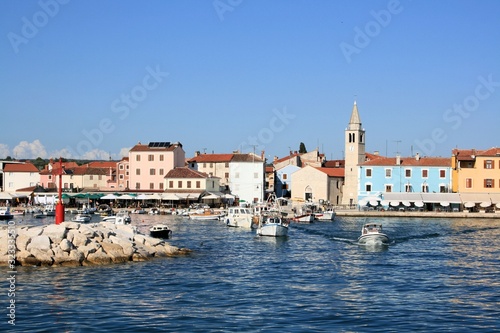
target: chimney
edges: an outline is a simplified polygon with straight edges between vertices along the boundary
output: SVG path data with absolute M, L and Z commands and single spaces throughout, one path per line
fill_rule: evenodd
M 420 160 L 420 156 L 418 152 L 417 152 L 415 156 L 416 161 L 419 161 Z
M 194 153 L 195 157 L 196 157 L 200 155 L 201 154 L 200 151 L 195 151 L 195 155 Z
M 375 150 L 373 154 L 377 156 L 379 156 L 379 151 L 377 150 L 376 152 Z
M 396 158 L 396 165 L 400 165 L 401 163 L 400 155 L 397 155 Z
M 265 150 L 262 150 L 261 153 L 261 159 L 265 160 Z

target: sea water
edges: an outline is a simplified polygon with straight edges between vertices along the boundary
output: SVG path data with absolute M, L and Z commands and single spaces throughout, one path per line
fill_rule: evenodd
M 15 327 L 8 323 L 9 317 L 5 315 L 0 330 L 24 332 L 491 332 L 498 331 L 500 326 L 500 220 L 489 219 L 349 218 L 338 217 L 332 222 L 316 222 L 309 224 L 291 224 L 288 238 L 269 238 L 256 236 L 254 231 L 228 227 L 221 221 L 196 221 L 174 216 L 132 215 L 132 223 L 145 233 L 153 223 L 167 223 L 174 232 L 170 244 L 193 249 L 192 255 L 94 267 L 18 267 L 16 275 L 15 310 Z M 365 222 L 381 222 L 392 243 L 386 247 L 362 247 L 355 242 Z M 26 217 L 15 217 L 16 225 L 53 223 L 53 219 L 37 220 Z M 4 312 L 8 314 L 7 281 L 2 294 Z

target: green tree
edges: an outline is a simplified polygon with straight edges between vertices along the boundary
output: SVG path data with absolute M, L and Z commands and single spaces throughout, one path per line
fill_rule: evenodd
M 302 142 L 301 141 L 299 149 L 299 153 L 304 154 L 302 153 L 307 153 L 307 150 L 304 143 Z

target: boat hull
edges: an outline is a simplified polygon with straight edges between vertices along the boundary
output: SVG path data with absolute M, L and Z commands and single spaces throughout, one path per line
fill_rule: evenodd
M 320 221 L 333 221 L 335 218 L 336 213 L 334 212 L 323 212 L 316 215 L 316 219 Z
M 389 243 L 389 237 L 382 233 L 378 233 L 380 234 L 373 234 L 363 235 L 358 238 L 358 243 L 362 245 L 388 245 Z
M 262 236 L 276 237 L 280 237 L 287 236 L 288 232 L 288 227 L 283 225 L 284 224 L 267 224 L 262 226 L 257 229 L 257 235 Z

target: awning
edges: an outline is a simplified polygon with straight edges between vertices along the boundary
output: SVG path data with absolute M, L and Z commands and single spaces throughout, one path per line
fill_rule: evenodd
M 379 202 L 375 200 L 370 200 L 369 203 L 371 206 L 378 206 L 379 204 Z
M 440 201 L 440 205 L 444 207 L 447 207 L 451 204 L 449 202 L 445 201 L 441 202 Z
M 162 196 L 162 200 L 171 200 L 169 201 L 175 200 L 179 200 L 180 198 L 174 193 L 163 193 Z
M 459 204 L 463 203 L 458 193 L 423 193 L 421 194 L 423 203 L 436 203 L 447 202 L 450 204 Z
M 400 205 L 400 201 L 398 201 L 392 200 L 394 201 L 390 201 L 390 206 L 396 207 Z
M 468 201 L 470 202 L 465 202 L 464 205 L 464 207 L 469 208 L 471 208 L 475 206 L 475 204 L 476 203 L 472 202 Z
M 403 201 L 402 204 L 407 207 L 410 207 L 411 205 L 412 204 L 408 201 Z
M 491 201 L 490 194 L 486 193 L 460 193 L 459 195 L 463 203 L 464 202 L 468 202 L 479 203 Z
M 202 197 L 203 200 L 213 200 L 220 199 L 221 196 L 214 193 L 210 193 L 207 195 Z
M 491 201 L 484 201 L 486 202 L 481 202 L 480 205 L 480 207 L 484 208 L 489 207 L 492 205 Z
M 415 203 L 414 203 L 416 207 L 423 207 L 424 205 L 425 204 L 421 201 L 415 201 Z
M 387 200 L 383 200 L 379 203 L 383 206 L 389 206 L 390 202 Z
M 362 207 L 367 205 L 368 203 L 368 202 L 364 200 L 360 200 L 358 203 L 358 205 Z
M 119 196 L 112 194 L 108 194 L 104 196 L 99 199 L 108 200 L 112 200 L 120 198 Z

